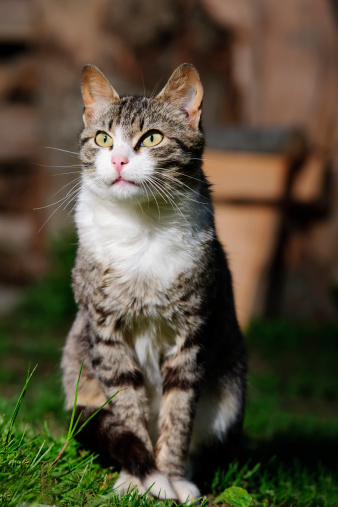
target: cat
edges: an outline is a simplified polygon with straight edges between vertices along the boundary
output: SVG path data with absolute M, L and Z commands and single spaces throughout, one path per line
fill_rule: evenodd
M 224 252 L 216 234 L 210 188 L 202 169 L 202 158 L 205 141 L 201 123 L 203 89 L 197 70 L 190 64 L 183 64 L 176 69 L 161 92 L 156 97 L 134 96 L 119 96 L 100 70 L 92 65 L 85 65 L 82 75 L 83 117 L 84 127 L 80 135 L 80 156 L 83 168 L 81 189 L 76 203 L 75 218 L 78 234 L 78 251 L 72 275 L 73 289 L 79 310 L 64 347 L 62 365 L 67 409 L 73 406 L 80 364 L 84 360 L 77 401 L 77 415 L 82 411 L 80 424 L 114 394 L 119 393 L 87 425 L 79 435 L 79 441 L 107 457 L 122 470 L 114 487 L 122 494 L 135 487 L 143 494 L 148 490 L 154 497 L 193 501 L 200 496 L 200 490 L 192 480 L 227 459 L 228 446 L 240 436 L 244 410 L 246 375 L 246 350 L 235 312 L 231 278 Z

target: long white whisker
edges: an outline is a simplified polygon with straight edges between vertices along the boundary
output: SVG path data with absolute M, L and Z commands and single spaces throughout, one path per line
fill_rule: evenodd
M 80 182 L 82 180 L 82 176 L 78 176 L 80 177 L 75 178 L 71 181 L 67 183 L 53 194 L 49 197 L 49 199 L 53 198 L 56 195 L 62 191 L 63 189 L 76 182 Z
M 71 168 L 78 167 L 82 167 L 82 164 L 78 164 L 64 165 L 48 165 L 36 163 L 34 163 L 32 164 L 40 167 L 51 168 L 67 168 L 67 167 Z
M 61 202 L 60 206 L 62 206 L 63 202 L 64 201 L 69 197 L 71 192 L 77 188 L 81 183 L 82 182 L 78 182 L 66 195 L 57 201 L 52 203 L 51 204 L 35 208 L 33 208 L 34 211 L 37 210 L 45 209 L 56 205 L 57 204 Z
M 204 202 L 198 200 L 191 197 L 185 192 L 183 192 L 177 189 L 175 189 L 175 193 L 182 197 L 181 201 L 182 200 L 188 200 L 195 203 L 200 204 L 201 204 L 204 209 L 209 213 L 212 214 L 213 212 L 208 205 L 208 198 L 207 200 L 206 198 Z M 154 176 L 151 177 L 154 178 L 162 184 L 162 186 L 164 185 L 168 193 L 169 193 L 168 185 L 171 185 L 166 182 L 161 180 L 160 180 Z M 173 179 L 177 181 L 177 183 L 179 183 L 184 185 L 192 192 L 197 192 L 186 185 L 175 178 Z M 162 173 L 161 172 L 161 176 L 170 178 L 168 177 L 170 176 Z M 173 194 L 171 193 L 172 198 L 174 198 Z
M 174 177 L 167 175 L 169 174 L 161 173 L 161 175 L 163 178 L 167 178 L 172 181 L 181 185 L 182 186 L 186 187 L 190 192 L 192 192 L 196 193 L 196 190 L 190 187 L 183 182 Z M 189 196 L 180 192 L 181 194 L 185 196 L 185 198 L 193 202 L 195 202 L 203 205 L 209 202 L 208 201 L 205 197 L 205 199 L 204 202 L 193 199 Z M 164 182 L 162 183 L 166 184 L 166 182 Z M 177 189 L 175 190 L 179 192 Z
M 77 201 L 76 199 L 75 202 L 74 204 L 70 211 L 67 213 L 67 216 L 71 216 L 70 215 L 73 211 L 76 206 L 77 202 Z M 77 197 L 78 193 L 75 197 L 75 200 Z M 79 194 L 80 190 L 80 188 L 78 192 Z
M 217 163 L 218 161 L 210 159 L 202 158 L 195 157 L 191 157 L 190 160 L 208 161 L 212 162 Z M 173 159 L 168 159 L 170 160 L 166 160 L 166 162 L 170 162 L 174 163 L 177 162 L 177 161 Z
M 141 210 L 142 214 L 144 214 L 144 211 L 140 202 L 139 199 L 136 198 L 137 203 Z
M 82 172 L 80 171 L 74 171 L 70 172 L 58 173 L 52 174 L 53 178 L 55 176 L 63 175 L 74 174 L 78 174 Z
M 178 212 L 179 212 L 189 226 L 189 223 L 184 215 L 175 202 L 173 198 L 168 195 L 168 193 L 165 193 L 166 196 L 169 200 L 171 205 L 176 208 Z M 160 191 L 158 187 L 155 183 L 153 179 L 151 177 L 147 179 L 150 180 L 151 180 L 152 183 L 161 195 L 163 196 Z M 163 190 L 161 191 L 164 192 L 163 187 L 159 187 Z
M 205 180 L 199 179 L 200 178 L 195 178 L 189 175 L 185 174 L 184 173 L 184 177 L 186 177 L 194 180 L 200 183 L 205 183 Z M 156 169 L 157 173 L 162 175 L 163 174 L 162 172 L 158 172 L 159 169 L 163 170 L 161 171 L 166 171 L 166 168 L 161 167 L 157 167 Z M 175 170 L 174 174 L 175 174 L 179 175 L 180 173 Z
M 64 199 L 59 205 L 51 214 L 43 224 L 38 231 L 39 234 L 41 231 L 48 222 L 60 207 L 64 204 Z M 69 200 L 68 205 L 70 201 L 71 203 L 72 197 L 74 197 L 75 196 L 77 191 L 80 191 L 77 189 L 74 193 L 74 194 L 68 197 Z
M 156 198 L 154 194 L 151 189 L 151 188 L 150 184 L 148 187 L 147 183 L 149 182 L 144 181 L 144 183 L 150 191 L 153 196 L 157 206 L 159 218 L 160 221 L 160 211 L 158 203 Z
M 68 197 L 68 201 L 63 208 L 64 211 L 67 207 L 72 201 L 74 199 L 77 197 L 81 189 L 78 188 L 72 195 Z
M 148 204 L 148 208 L 149 210 L 149 205 L 150 205 L 149 201 L 149 197 L 147 189 L 144 184 L 143 182 L 140 182 L 142 187 L 145 191 L 147 198 Z
M 48 149 L 52 149 L 54 150 L 63 152 L 68 153 L 74 155 L 76 155 L 78 158 L 79 154 L 78 153 L 67 150 L 54 147 L 47 146 L 43 148 Z
M 86 184 L 89 189 L 92 190 L 95 188 L 93 182 L 100 183 L 101 185 L 101 179 L 99 176 L 95 176 L 93 179 L 93 181 L 87 181 Z M 76 199 L 78 195 L 81 190 L 81 188 L 78 188 L 77 191 L 76 195 L 73 196 L 72 199 L 71 198 L 63 209 L 65 209 L 70 203 L 73 199 L 74 198 Z M 77 202 L 76 200 L 75 203 L 68 213 L 67 215 L 69 216 L 73 211 L 76 206 Z
M 154 186 L 160 193 L 160 194 L 166 203 L 168 204 L 168 202 L 162 194 L 166 195 L 162 187 L 155 181 L 153 177 L 149 177 L 148 180 L 150 183 L 154 185 Z M 160 188 L 163 192 L 163 194 L 160 191 Z

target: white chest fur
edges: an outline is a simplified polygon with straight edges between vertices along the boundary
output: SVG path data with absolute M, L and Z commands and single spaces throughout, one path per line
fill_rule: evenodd
M 76 211 L 76 221 L 80 242 L 103 266 L 112 266 L 123 278 L 136 277 L 156 278 L 160 284 L 162 289 L 168 289 L 180 273 L 187 271 L 192 267 L 198 254 L 198 247 L 204 236 L 204 232 L 194 224 L 194 219 L 185 212 L 184 217 L 176 210 L 172 210 L 169 214 L 155 208 L 151 213 L 145 204 L 142 210 L 139 206 L 124 205 L 120 203 L 105 202 L 91 193 L 84 187 L 80 194 Z

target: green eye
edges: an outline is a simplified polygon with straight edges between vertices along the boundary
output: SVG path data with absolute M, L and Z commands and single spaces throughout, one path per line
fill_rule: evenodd
M 144 147 L 152 147 L 158 145 L 162 140 L 164 136 L 158 131 L 153 130 L 153 131 L 148 132 L 142 139 L 140 144 Z
M 101 147 L 106 148 L 111 147 L 113 144 L 113 140 L 109 135 L 104 132 L 100 132 L 96 135 L 95 140 L 96 144 Z

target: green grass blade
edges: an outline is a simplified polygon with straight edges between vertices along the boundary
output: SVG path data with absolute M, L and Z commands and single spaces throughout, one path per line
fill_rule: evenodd
M 22 401 L 23 398 L 25 394 L 30 380 L 37 367 L 37 364 L 32 371 L 33 372 L 29 373 L 30 367 L 29 365 L 28 369 L 24 386 L 22 390 L 18 399 L 10 420 L 8 430 L 5 441 L 6 445 L 7 445 L 12 435 L 13 431 L 14 424 L 18 414 Z
M 75 433 L 73 431 L 72 436 L 73 437 L 75 437 L 90 421 L 93 417 L 97 414 L 114 398 L 120 391 L 118 391 L 113 395 L 102 405 L 87 419 Z M 74 431 L 76 428 L 77 427 L 74 427 Z
M 32 461 L 30 465 L 30 469 L 32 469 L 36 467 L 44 458 L 50 451 L 54 446 L 54 444 L 51 444 L 43 454 L 41 454 L 41 450 L 42 450 L 44 444 L 42 444 L 38 451 L 37 455 L 35 457 Z
M 76 434 L 75 432 L 78 425 L 83 412 L 84 411 L 81 411 L 72 429 L 68 431 L 68 436 L 67 440 L 69 440 L 75 436 Z
M 73 407 L 71 419 L 68 432 L 68 438 L 67 436 L 68 441 L 72 436 L 73 430 L 73 425 L 75 414 L 76 407 L 77 401 L 79 384 L 84 361 L 84 356 L 82 359 L 78 377 L 76 389 L 75 393 L 75 397 Z

